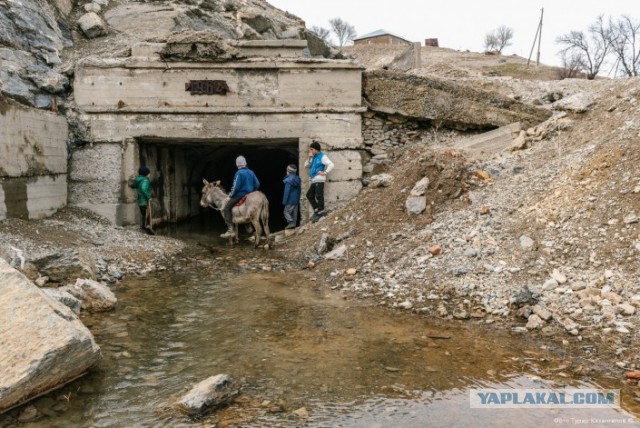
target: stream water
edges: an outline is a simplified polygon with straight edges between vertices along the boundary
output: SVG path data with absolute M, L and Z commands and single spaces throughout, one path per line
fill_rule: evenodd
M 86 377 L 31 403 L 45 416 L 34 422 L 18 424 L 30 427 L 198 427 L 202 426 L 283 427 L 384 427 L 563 426 L 588 421 L 590 426 L 636 426 L 640 412 L 629 391 L 623 391 L 622 408 L 590 409 L 471 409 L 468 390 L 475 388 L 541 388 L 570 386 L 578 388 L 622 388 L 614 382 L 569 378 L 566 358 L 521 335 L 512 335 L 471 323 L 442 323 L 420 316 L 368 306 L 363 302 L 343 299 L 339 294 L 305 281 L 293 274 L 268 272 L 223 273 L 224 256 L 217 256 L 219 263 L 196 262 L 181 269 L 158 272 L 142 278 L 127 278 L 118 288 L 118 307 L 114 312 L 84 318 L 102 348 L 103 360 Z M 225 372 L 243 384 L 243 393 L 235 403 L 205 419 L 192 421 L 168 409 L 167 404 L 200 380 Z

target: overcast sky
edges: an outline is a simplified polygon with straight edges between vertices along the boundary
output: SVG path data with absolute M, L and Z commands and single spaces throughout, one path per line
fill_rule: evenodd
M 513 45 L 503 50 L 504 54 L 515 54 L 528 58 L 532 47 L 542 7 L 544 11 L 541 50 L 541 62 L 551 65 L 559 65 L 557 54 L 559 48 L 555 41 L 558 36 L 573 30 L 584 30 L 600 15 L 617 17 L 624 14 L 640 20 L 640 0 L 445 0 L 430 1 L 426 0 L 266 0 L 280 9 L 286 10 L 305 20 L 308 28 L 314 25 L 329 28 L 329 19 L 339 17 L 353 25 L 358 35 L 362 35 L 380 29 L 396 33 L 411 41 L 424 43 L 425 38 L 438 37 L 440 46 L 460 50 L 483 51 L 484 35 L 502 25 L 506 25 L 514 29 Z

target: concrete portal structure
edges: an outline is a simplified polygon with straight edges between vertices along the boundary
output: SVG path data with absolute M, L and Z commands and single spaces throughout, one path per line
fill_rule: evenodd
M 53 214 L 67 204 L 67 148 L 68 128 L 66 119 L 62 116 L 54 113 L 29 108 L 0 96 L 0 220 L 8 217 L 30 219 L 44 218 Z
M 301 57 L 306 41 L 254 41 L 236 43 L 234 58 L 219 62 L 164 62 L 158 55 L 164 44 L 143 44 L 132 48 L 132 57 L 115 60 L 87 60 L 76 70 L 74 86 L 75 99 L 90 126 L 91 144 L 73 153 L 70 167 L 69 204 L 86 207 L 119 224 L 133 224 L 136 220 L 135 192 L 127 188 L 126 180 L 144 163 L 152 169 L 152 185 L 160 203 L 155 215 L 168 222 L 177 222 L 200 213 L 199 200 L 203 177 L 209 180 L 221 179 L 228 187 L 235 171 L 235 157 L 241 154 L 247 158 L 250 168 L 256 172 L 271 203 L 273 218 L 281 219 L 281 200 L 286 164 L 293 163 L 299 166 L 306 190 L 308 182 L 303 166 L 311 139 L 319 140 L 336 165 L 325 190 L 327 206 L 331 208 L 353 197 L 361 190 L 363 141 L 361 131 L 361 67 L 350 61 L 320 60 Z M 303 195 L 302 208 L 305 219 L 307 205 Z

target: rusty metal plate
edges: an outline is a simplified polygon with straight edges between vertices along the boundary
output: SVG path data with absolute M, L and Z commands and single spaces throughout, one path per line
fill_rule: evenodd
M 191 80 L 185 83 L 185 91 L 189 91 L 193 95 L 225 95 L 229 92 L 229 88 L 225 80 Z

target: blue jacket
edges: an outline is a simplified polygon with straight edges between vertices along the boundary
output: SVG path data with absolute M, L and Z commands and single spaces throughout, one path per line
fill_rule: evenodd
M 322 150 L 312 157 L 309 167 L 309 176 L 310 178 L 314 178 L 318 173 L 318 172 L 323 171 L 325 170 L 325 166 L 322 162 L 322 158 L 324 154 Z
M 245 196 L 246 194 L 250 193 L 259 189 L 260 183 L 254 172 L 247 168 L 248 167 L 243 167 L 236 172 L 234 178 L 232 187 L 229 196 L 230 198 L 241 197 Z
M 301 190 L 301 180 L 299 176 L 295 173 L 291 173 L 285 177 L 283 181 L 285 185 L 283 200 L 283 205 L 295 205 L 299 204 L 300 200 Z

